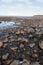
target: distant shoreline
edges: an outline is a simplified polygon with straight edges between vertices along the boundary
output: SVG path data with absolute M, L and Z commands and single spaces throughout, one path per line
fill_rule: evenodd
M 43 27 L 43 15 L 35 15 L 30 17 L 26 16 L 28 17 L 24 16 L 0 16 L 0 24 L 2 20 L 3 21 L 7 22 L 6 21 L 8 22 L 12 21 L 15 22 L 13 21 L 20 22 L 25 22 L 25 25 L 31 26 L 29 25 L 34 26 L 40 25 L 40 23 L 41 23 Z

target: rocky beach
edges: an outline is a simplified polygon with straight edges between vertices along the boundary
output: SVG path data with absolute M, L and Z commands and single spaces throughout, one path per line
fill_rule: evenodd
M 3 18 L 3 16 L 1 20 L 2 20 L 1 22 L 0 20 L 0 65 L 19 65 L 21 61 L 22 58 L 22 65 L 43 65 L 43 24 L 42 20 L 40 24 L 40 22 L 41 18 L 39 21 L 39 19 L 35 19 L 35 17 L 33 22 L 32 18 L 27 18 L 29 17 L 25 18 L 27 17 L 23 18 L 25 17 L 18 18 L 20 17 L 16 17 L 14 18 L 13 16 L 13 20 L 9 21 L 7 21 L 6 20 L 8 19 L 5 18 L 4 17 L 5 22 L 4 20 L 3 22 Z M 10 19 L 12 18 L 7 18 L 9 19 L 8 20 Z M 38 24 L 37 22 L 38 21 Z

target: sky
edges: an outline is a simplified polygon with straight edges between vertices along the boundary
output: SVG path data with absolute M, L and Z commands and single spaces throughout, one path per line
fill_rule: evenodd
M 0 0 L 0 16 L 28 16 L 39 15 L 43 15 L 43 0 Z

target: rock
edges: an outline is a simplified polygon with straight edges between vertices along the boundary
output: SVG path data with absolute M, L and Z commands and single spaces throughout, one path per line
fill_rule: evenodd
M 7 37 L 3 42 L 8 42 L 8 41 Z
M 9 64 L 13 62 L 11 58 L 10 60 L 8 60 L 6 61 L 6 65 L 11 65 Z
M 29 45 L 32 49 L 35 45 L 35 43 L 30 43 Z
M 15 52 L 17 51 L 17 47 L 11 47 L 11 49 L 14 53 Z
M 25 59 L 24 58 L 24 62 L 23 65 L 30 65 L 30 61 Z
M 32 51 L 37 52 L 37 50 L 35 49 Z
M 39 62 L 33 62 L 35 63 L 31 63 L 30 65 L 40 65 Z
M 7 34 L 5 35 L 6 39 L 9 35 Z
M 30 32 L 33 33 L 36 31 L 32 28 L 29 28 L 28 31 L 29 34 Z
M 3 45 L 3 44 L 0 40 L 0 49 Z
M 7 44 L 4 44 L 3 48 L 6 48 Z
M 36 30 L 36 34 L 40 34 L 39 35 L 43 34 L 43 31 L 37 32 Z
M 22 42 L 23 42 L 27 43 L 28 41 L 28 39 L 24 38 L 23 37 Z
M 19 37 L 18 40 L 19 41 L 21 41 L 23 39 Z
M 38 58 L 38 55 L 37 54 L 33 54 L 32 56 L 34 59 Z
M 11 42 L 12 42 L 16 39 L 13 38 L 8 41 Z
M 42 40 L 39 44 L 40 48 L 43 49 L 43 42 Z
M 20 44 L 20 48 L 24 48 L 24 45 L 22 44 Z
M 18 31 L 17 30 L 16 35 L 19 35 L 20 33 L 20 31 Z
M 18 60 L 14 60 L 10 65 L 18 65 L 19 63 L 19 61 Z
M 10 36 L 11 40 L 14 36 L 12 36 L 14 35 Z
M 32 38 L 34 36 L 31 34 L 30 33 L 29 38 Z
M 20 32 L 21 34 L 25 34 L 25 33 L 22 29 Z
M 9 54 L 8 53 L 4 55 L 2 57 L 5 61 L 7 59 Z

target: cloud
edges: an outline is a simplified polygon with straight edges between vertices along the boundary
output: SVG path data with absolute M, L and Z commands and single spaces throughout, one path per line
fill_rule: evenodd
M 1 2 L 6 3 L 11 3 L 13 1 L 11 0 L 1 0 Z
M 30 16 L 38 14 L 43 14 L 43 8 L 42 8 L 39 6 L 37 5 L 36 7 L 35 2 L 37 4 L 35 1 L 33 5 L 33 1 L 29 0 L 1 0 L 0 3 L 1 1 L 0 10 L 0 15 L 7 16 Z M 38 1 L 39 0 L 37 0 L 37 1 Z
M 0 15 L 4 15 L 7 16 L 5 15 L 10 16 L 31 16 L 37 14 L 40 9 L 39 7 L 31 6 L 29 6 L 25 8 L 26 7 L 20 7 L 22 8 L 15 6 L 17 7 L 11 6 L 12 7 L 9 6 L 5 7 L 7 6 L 4 6 L 0 7 L 0 12 L 1 14 Z
M 31 5 L 33 3 L 29 0 L 2 0 L 0 2 L 2 7 L 3 6 L 10 6 L 10 7 L 12 6 L 17 7 L 15 6 L 19 7 L 23 7 Z
M 1 2 L 6 3 L 30 3 L 31 4 L 30 0 L 1 0 Z
M 43 0 L 35 0 L 38 2 L 42 3 L 43 1 Z

